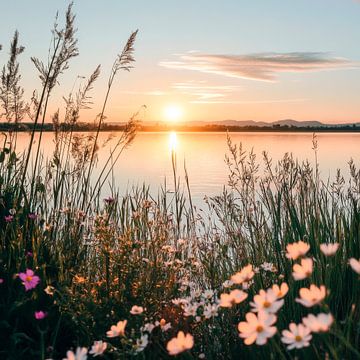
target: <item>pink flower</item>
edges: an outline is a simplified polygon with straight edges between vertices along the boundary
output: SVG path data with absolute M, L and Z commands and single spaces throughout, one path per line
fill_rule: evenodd
M 32 220 L 36 220 L 37 218 L 37 214 L 33 213 L 29 213 L 28 216 L 28 218 Z
M 110 196 L 104 199 L 105 203 L 107 203 L 109 206 L 111 204 L 116 200 L 112 197 Z
M 41 320 L 45 318 L 46 316 L 47 318 L 47 313 L 43 311 L 35 311 L 34 316 L 36 320 Z
M 23 285 L 25 286 L 25 290 L 27 291 L 32 289 L 36 287 L 39 283 L 40 282 L 40 278 L 36 275 L 35 276 L 33 270 L 27 268 L 25 273 L 20 273 L 18 274 L 20 279 L 23 281 Z
M 11 215 L 6 216 L 4 217 L 5 221 L 5 222 L 9 223 L 13 221 L 14 217 Z
M 2 278 L 0 278 L 0 284 L 4 283 L 4 279 Z

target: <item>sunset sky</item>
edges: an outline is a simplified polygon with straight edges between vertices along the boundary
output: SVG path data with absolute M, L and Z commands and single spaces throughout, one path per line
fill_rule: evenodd
M 211 121 L 228 119 L 270 121 L 289 118 L 300 120 L 317 120 L 330 123 L 360 122 L 360 2 L 353 0 L 223 0 L 172 0 L 77 0 L 74 6 L 78 31 L 80 55 L 70 63 L 70 69 L 60 79 L 60 84 L 51 100 L 50 112 L 63 107 L 62 96 L 81 83 L 76 75 L 89 76 L 98 64 L 102 65 L 101 77 L 93 90 L 94 104 L 93 109 L 82 112 L 82 121 L 91 121 L 100 110 L 112 62 L 125 43 L 132 30 L 139 29 L 135 55 L 136 59 L 135 68 L 129 73 L 121 73 L 116 80 L 106 114 L 109 121 L 125 121 L 145 103 L 148 109 L 140 114 L 143 121 L 158 121 L 169 120 L 169 108 L 179 112 L 175 117 L 182 121 Z M 9 43 L 16 28 L 20 33 L 20 41 L 26 49 L 20 60 L 24 86 L 28 96 L 40 86 L 36 72 L 30 60 L 31 55 L 45 60 L 51 36 L 50 32 L 56 11 L 59 10 L 61 24 L 67 4 L 64 0 L 14 0 L 1 2 L 0 41 L 4 48 L 0 53 L 0 66 L 6 62 Z

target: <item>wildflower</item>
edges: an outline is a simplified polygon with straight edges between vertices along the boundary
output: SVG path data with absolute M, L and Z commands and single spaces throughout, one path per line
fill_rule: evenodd
M 204 353 L 200 353 L 198 357 L 200 359 L 205 359 L 206 357 Z
M 252 311 L 254 312 L 265 311 L 269 313 L 275 313 L 282 307 L 284 303 L 283 299 L 279 300 L 275 292 L 272 291 L 272 289 L 267 290 L 269 291 L 260 290 L 259 294 L 255 295 L 253 300 L 255 301 L 249 303 L 253 307 Z
M 134 305 L 131 309 L 130 312 L 133 315 L 138 315 L 142 313 L 143 313 L 144 310 L 143 307 Z
M 101 340 L 99 341 L 94 341 L 94 343 L 92 346 L 90 352 L 89 350 L 89 354 L 93 355 L 94 357 L 100 355 L 102 355 L 105 351 L 107 347 L 107 343 Z
M 278 299 L 283 298 L 287 293 L 289 289 L 288 285 L 284 282 L 282 283 L 281 283 L 280 287 L 276 284 L 273 285 L 271 289 L 272 289 L 273 293 L 274 292 Z
M 264 263 L 260 265 L 263 270 L 270 272 L 275 272 L 276 270 L 276 269 L 273 263 L 265 262 Z
M 155 325 L 150 323 L 146 323 L 141 329 L 143 332 L 147 332 L 151 333 L 156 326 Z
M 4 279 L 2 278 L 0 278 L 0 284 L 4 283 Z
M 337 251 L 339 247 L 340 244 L 338 243 L 331 243 L 327 244 L 323 243 L 324 244 L 320 244 L 320 249 L 322 253 L 326 256 L 330 256 L 334 255 Z
M 79 275 L 75 275 L 73 281 L 74 279 L 74 283 L 78 284 L 82 284 L 86 282 L 86 281 L 85 277 Z
M 227 280 L 222 284 L 224 288 L 228 288 L 232 286 L 234 284 L 232 280 Z
M 119 321 L 116 325 L 112 325 L 109 331 L 107 331 L 107 337 L 111 338 L 119 336 L 124 336 L 125 334 L 125 329 L 127 322 L 127 320 L 122 320 L 124 321 Z
M 310 258 L 303 258 L 305 259 L 301 259 L 301 265 L 299 264 L 294 264 L 293 267 L 293 272 L 292 274 L 295 280 L 302 280 L 310 276 L 311 276 L 313 269 L 313 260 Z
M 189 316 L 196 316 L 196 313 L 198 308 L 197 304 L 185 304 L 183 308 L 184 312 L 184 316 L 188 317 Z
M 156 321 L 155 324 L 155 326 L 160 326 L 161 330 L 164 332 L 170 329 L 171 327 L 171 323 L 166 323 L 166 320 L 162 318 L 160 321 Z
M 355 258 L 350 258 L 349 263 L 351 267 L 353 270 L 354 271 L 358 274 L 360 274 L 360 260 L 356 260 Z
M 296 325 L 295 323 L 290 323 L 289 327 L 290 331 L 288 330 L 283 330 L 282 332 L 282 336 L 281 341 L 286 344 L 288 344 L 287 349 L 290 350 L 295 348 L 298 349 L 305 347 L 307 347 L 310 345 L 310 341 L 312 338 L 311 332 L 310 328 L 306 327 L 305 325 L 301 324 Z
M 26 251 L 25 256 L 28 257 L 33 257 L 33 253 L 30 251 Z
M 246 281 L 248 281 L 252 279 L 254 275 L 254 272 L 251 264 L 250 264 L 241 269 L 241 271 L 232 276 L 231 279 L 235 284 L 240 284 Z
M 36 320 L 40 320 L 44 319 L 47 315 L 47 313 L 43 311 L 35 311 L 34 316 Z
M 36 287 L 40 281 L 40 279 L 36 274 L 35 276 L 33 270 L 27 268 L 25 273 L 20 273 L 18 274 L 20 279 L 23 281 L 23 285 L 25 286 L 25 291 L 31 290 L 32 289 Z
M 317 304 L 318 304 L 325 298 L 326 294 L 326 289 L 324 285 L 320 286 L 320 288 L 315 285 L 311 284 L 309 288 L 301 288 L 299 292 L 300 296 L 300 298 L 296 298 L 295 301 L 302 304 L 303 306 L 307 307 L 311 307 Z
M 56 289 L 52 286 L 48 285 L 44 290 L 44 291 L 47 295 L 52 296 L 54 295 L 54 290 Z
M 33 213 L 29 213 L 28 216 L 29 219 L 32 220 L 36 220 L 37 218 L 37 214 Z
M 249 346 L 255 342 L 258 345 L 263 345 L 267 342 L 268 338 L 274 336 L 277 330 L 275 326 L 271 326 L 276 322 L 277 318 L 274 314 L 270 314 L 263 311 L 259 311 L 257 315 L 250 312 L 246 314 L 246 321 L 238 323 L 238 329 L 240 333 L 238 337 L 245 338 L 244 343 Z
M 313 332 L 327 332 L 332 324 L 334 320 L 333 316 L 330 314 L 323 313 L 319 313 L 317 316 L 313 314 L 310 314 L 302 319 L 303 324 L 309 328 Z
M 4 217 L 5 222 L 9 223 L 13 221 L 14 217 L 12 215 L 8 215 Z
M 177 243 L 180 245 L 182 245 L 186 244 L 186 240 L 184 239 L 180 239 L 182 238 L 178 239 Z
M 218 312 L 218 307 L 220 307 L 216 304 L 207 304 L 204 308 L 204 317 L 207 319 L 211 319 L 209 318 L 217 316 Z
M 141 352 L 145 349 L 148 344 L 148 336 L 147 334 L 140 336 L 140 339 L 137 339 L 136 342 L 136 352 Z
M 286 257 L 289 259 L 295 260 L 299 257 L 303 256 L 309 251 L 310 247 L 310 245 L 302 241 L 300 241 L 295 243 L 289 244 L 287 245 L 286 250 L 287 250 Z
M 167 344 L 167 349 L 170 355 L 176 355 L 192 348 L 194 344 L 193 336 L 190 334 L 186 334 L 185 336 L 184 332 L 180 331 L 179 331 L 177 335 L 177 337 L 172 338 Z
M 109 196 L 106 198 L 104 198 L 104 202 L 109 205 L 113 203 L 115 200 L 113 197 Z
M 231 307 L 236 304 L 240 303 L 245 300 L 248 296 L 248 294 L 241 290 L 235 289 L 236 290 L 232 290 L 229 294 L 224 293 L 220 295 L 220 306 L 223 307 Z
M 202 295 L 203 298 L 206 299 L 211 299 L 214 295 L 214 291 L 212 290 L 205 290 Z
M 73 351 L 67 351 L 66 356 L 68 357 L 62 359 L 65 360 L 86 360 L 87 358 L 87 348 L 83 347 L 84 348 L 77 347 L 75 354 Z

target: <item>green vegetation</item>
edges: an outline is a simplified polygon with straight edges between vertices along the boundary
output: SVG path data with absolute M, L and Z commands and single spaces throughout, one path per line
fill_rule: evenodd
M 90 105 L 89 93 L 101 71 L 98 66 L 87 82 L 67 98 L 64 122 L 70 127 L 65 130 L 59 127 L 59 112 L 53 115 L 56 145 L 53 155 L 46 160 L 41 152 L 41 132 L 31 132 L 32 140 L 37 136 L 38 143 L 31 142 L 23 155 L 16 152 L 17 132 L 4 133 L 0 153 L 0 357 L 6 359 L 83 359 L 99 354 L 106 359 L 163 359 L 175 356 L 186 359 L 204 358 L 209 359 L 360 359 L 360 289 L 359 285 L 360 231 L 360 173 L 350 161 L 350 181 L 346 184 L 340 172 L 333 183 L 325 183 L 319 179 L 318 171 L 307 163 L 299 163 L 288 154 L 274 165 L 266 154 L 262 154 L 266 172 L 260 175 L 257 157 L 229 141 L 227 161 L 229 169 L 229 187 L 221 195 L 206 199 L 206 209 L 202 212 L 192 206 L 190 188 L 183 194 L 176 170 L 176 156 L 173 160 L 175 192 L 171 194 L 164 185 L 155 197 L 144 187 L 134 189 L 125 196 L 118 196 L 115 182 L 104 199 L 105 184 L 117 160 L 136 135 L 136 113 L 129 122 L 105 164 L 94 174 L 99 144 L 97 137 L 105 118 L 106 99 L 99 115 L 96 132 L 82 135 L 73 132 L 82 110 Z M 51 92 L 72 58 L 78 54 L 72 10 L 70 5 L 63 30 L 56 26 L 48 64 L 33 58 L 43 84 L 39 98 L 34 96 L 30 104 L 24 103 L 17 59 L 24 49 L 18 45 L 18 33 L 13 38 L 10 58 L 2 73 L 0 99 L 5 119 L 20 122 L 29 113 L 35 125 L 43 128 Z M 114 63 L 106 90 L 108 99 L 113 81 L 120 70 L 131 70 L 135 31 Z M 320 318 L 303 319 L 307 314 L 320 314 Z M 304 325 L 290 328 L 294 335 L 283 331 L 303 321 Z M 302 288 L 309 288 L 312 283 L 320 289 L 311 288 L 309 296 Z M 317 154 L 316 136 L 313 153 Z

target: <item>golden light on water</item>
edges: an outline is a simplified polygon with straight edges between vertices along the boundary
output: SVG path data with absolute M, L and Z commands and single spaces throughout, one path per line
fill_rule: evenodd
M 176 132 L 172 131 L 174 132 L 169 133 L 169 147 L 171 151 L 172 152 L 176 152 L 177 147 L 178 145 L 177 136 Z
M 183 114 L 183 110 L 179 106 L 175 105 L 168 105 L 164 110 L 164 116 L 166 121 L 173 122 L 179 121 Z

